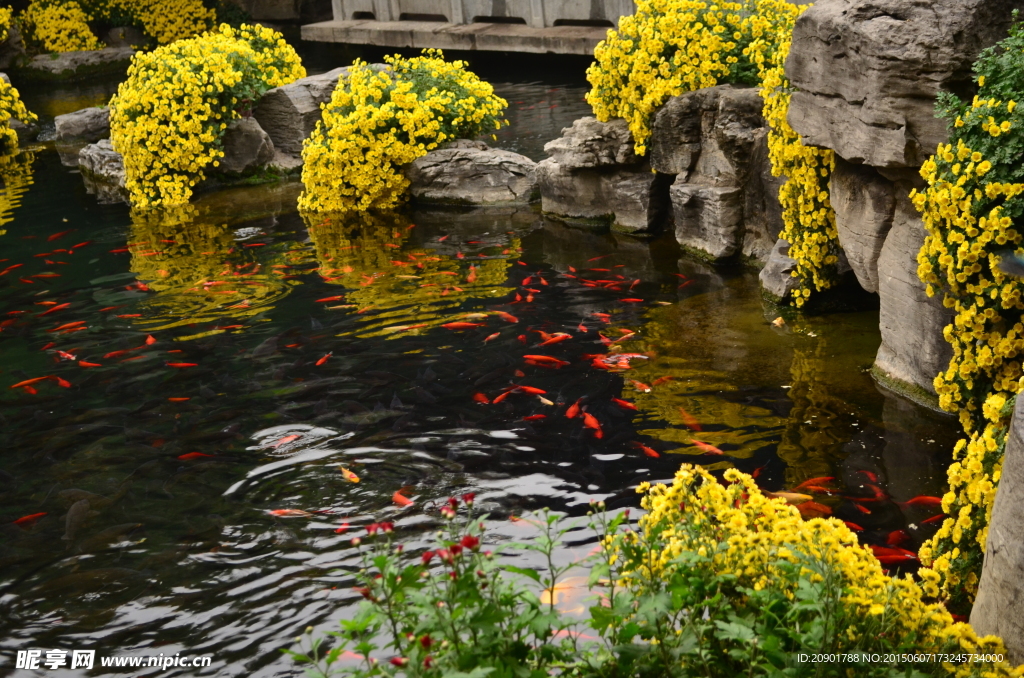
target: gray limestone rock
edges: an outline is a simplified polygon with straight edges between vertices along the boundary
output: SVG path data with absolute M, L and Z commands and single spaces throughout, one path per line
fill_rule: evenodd
M 35 141 L 41 130 L 39 123 L 26 123 L 16 119 L 12 119 L 8 122 L 10 127 L 18 136 L 18 140 L 20 145 Z
M 275 155 L 274 145 L 269 136 L 254 118 L 240 118 L 229 123 L 222 141 L 225 155 L 219 160 L 218 171 L 230 174 L 241 174 L 266 165 L 274 159 Z
M 106 203 L 127 202 L 127 192 L 125 188 L 125 173 L 122 156 L 114 150 L 110 139 L 104 139 L 82 148 L 79 154 L 79 169 L 82 174 L 88 192 L 96 195 L 100 203 Z
M 736 186 L 720 187 L 681 183 L 677 180 L 669 190 L 675 225 L 676 240 L 683 246 L 703 253 L 715 260 L 730 258 L 738 252 L 742 242 L 743 208 L 742 188 Z
M 970 624 L 979 635 L 997 635 L 1003 639 L 1009 655 L 1008 659 L 1014 665 L 1024 662 L 1024 555 L 1024 542 L 1021 538 L 1021 527 L 1024 523 L 1024 503 L 1021 499 L 1024 488 L 1024 398 L 1018 397 L 1014 411 L 1005 450 L 1001 475 L 990 521 L 978 594 L 970 616 Z
M 541 195 L 542 211 L 555 216 L 589 220 L 607 220 L 611 215 L 610 207 L 606 203 L 601 173 L 591 170 L 571 170 L 561 165 L 553 158 L 548 158 L 537 164 L 538 183 Z
M 530 203 L 537 189 L 537 163 L 524 156 L 506 150 L 492 149 L 485 147 L 459 147 L 434 150 L 415 160 L 406 168 L 405 173 L 411 183 L 409 191 L 414 201 L 420 203 L 478 205 L 512 205 Z
M 571 127 L 562 129 L 562 136 L 546 144 L 544 150 L 557 162 L 565 168 L 574 169 L 602 167 L 635 164 L 640 160 L 634 153 L 632 136 L 628 128 L 628 123 L 622 119 L 616 119 L 603 123 L 591 116 L 575 120 Z
M 19 29 L 15 22 L 8 30 L 8 39 L 0 45 L 0 68 L 6 69 L 10 67 L 25 55 L 25 45 Z
M 796 261 L 788 256 L 789 244 L 785 239 L 779 239 L 771 250 L 766 263 L 758 276 L 763 290 L 776 300 L 783 301 L 797 287 L 799 280 L 790 274 L 796 270 Z
M 321 105 L 328 103 L 339 81 L 349 71 L 346 67 L 335 69 L 329 72 L 300 79 L 292 83 L 270 90 L 264 94 L 254 110 L 253 115 L 272 140 L 276 149 L 282 153 L 300 157 L 303 141 L 309 136 L 322 116 Z M 385 69 L 386 65 L 372 64 L 372 68 Z
M 874 369 L 882 378 L 882 383 L 928 405 L 935 406 L 933 380 L 938 373 L 948 367 L 953 350 L 943 337 L 943 328 L 952 321 L 952 311 L 943 306 L 941 296 L 928 297 L 917 273 L 917 255 L 924 241 L 925 231 L 919 215 L 904 190 L 896 190 L 896 205 L 891 228 L 878 257 L 878 290 L 880 301 L 880 330 L 882 343 L 877 354 Z
M 26 79 L 49 80 L 75 80 L 117 72 L 127 68 L 135 51 L 130 47 L 110 47 L 99 50 L 79 51 L 52 54 L 43 54 L 34 57 L 18 69 L 20 77 Z
M 673 177 L 646 171 L 636 171 L 623 170 L 602 176 L 603 190 L 609 210 L 614 215 L 612 225 L 618 230 L 635 235 L 656 235 L 661 232 L 661 227 L 671 206 L 667 199 L 667 189 Z
M 762 128 L 756 135 L 750 157 L 743 190 L 744 200 L 744 229 L 742 247 L 742 255 L 757 262 L 766 263 L 783 227 L 782 210 L 778 197 L 780 188 L 786 181 L 785 177 L 774 177 L 768 155 L 767 136 L 768 128 Z
M 878 259 L 892 224 L 896 202 L 895 185 L 869 166 L 854 165 L 837 158 L 830 184 L 830 200 L 835 212 L 839 241 L 862 288 L 869 292 L 879 292 Z
M 54 121 L 56 132 L 56 138 L 62 141 L 73 140 L 79 140 L 91 143 L 109 137 L 110 133 L 109 109 L 92 107 L 55 117 Z
M 795 27 L 792 46 L 785 69 L 794 91 L 789 110 L 789 123 L 809 144 L 830 148 L 849 161 L 880 167 L 918 167 L 946 137 L 945 122 L 934 116 L 935 97 L 939 91 L 970 92 L 971 65 L 982 49 L 1005 37 L 1011 21 L 1011 10 L 1024 8 L 1024 0 L 820 0 L 800 16 Z

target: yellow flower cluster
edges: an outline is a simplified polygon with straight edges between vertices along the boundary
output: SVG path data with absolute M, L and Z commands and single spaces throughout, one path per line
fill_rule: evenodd
M 653 542 L 651 559 L 626 575 L 628 580 L 668 579 L 669 569 L 677 566 L 677 557 L 686 551 L 710 558 L 713 572 L 737 576 L 737 589 L 781 588 L 791 599 L 799 585 L 779 567 L 784 563 L 795 565 L 817 582 L 824 570 L 837 573 L 851 626 L 843 631 L 851 649 L 863 649 L 883 631 L 892 639 L 912 639 L 918 648 L 929 652 L 1004 653 L 1002 641 L 993 636 L 979 638 L 966 623 L 956 623 L 943 605 L 925 603 L 925 597 L 937 595 L 937 575 L 925 570 L 921 587 L 909 577 L 893 578 L 886 575 L 870 550 L 857 544 L 857 538 L 840 520 L 818 518 L 804 521 L 796 508 L 779 499 L 765 497 L 751 477 L 732 468 L 724 472 L 724 485 L 702 468 L 683 465 L 670 485 L 641 484 L 637 491 L 645 494 L 641 504 L 648 512 L 638 523 L 645 539 Z M 969 663 L 945 665 L 952 675 L 1019 676 L 1021 671 L 1004 662 L 979 665 Z M 613 549 L 622 547 L 621 537 L 608 537 L 606 543 Z M 821 565 L 820 570 L 808 569 L 808 564 Z
M 727 82 L 755 84 L 759 76 L 746 47 L 758 40 L 770 51 L 777 42 L 791 33 L 793 19 L 800 11 L 783 0 L 747 0 L 715 2 L 700 0 L 638 0 L 634 14 L 620 19 L 619 30 L 609 30 L 607 37 L 595 49 L 595 62 L 588 68 L 587 77 L 593 87 L 586 97 L 598 119 L 604 121 L 617 117 L 627 120 L 634 139 L 636 154 L 646 154 L 654 112 L 668 99 L 682 93 Z
M 37 121 L 37 116 L 29 111 L 21 99 L 18 90 L 4 80 L 0 79 L 0 153 L 9 153 L 18 147 L 18 134 L 10 127 L 10 120 L 15 119 L 25 123 L 31 123 Z
M 43 51 L 52 53 L 91 50 L 99 49 L 103 46 L 93 33 L 87 23 L 94 18 L 84 11 L 80 4 L 74 0 L 33 0 L 19 16 L 20 24 L 28 41 L 39 46 Z
M 949 365 L 934 381 L 941 408 L 958 414 L 968 438 L 958 442 L 948 474 L 951 489 L 943 499 L 943 511 L 950 516 L 933 538 L 921 548 L 921 559 L 942 576 L 941 591 L 955 609 L 966 609 L 976 595 L 991 512 L 1001 469 L 1007 422 L 1006 402 L 1020 390 L 1024 355 L 1024 283 L 1018 278 L 1004 274 L 997 266 L 1008 250 L 1020 251 L 1024 234 L 1017 228 L 1024 205 L 1024 184 L 1006 180 L 1008 171 L 1015 172 L 1020 156 L 1019 142 L 999 138 L 1022 125 L 1016 102 L 978 96 L 953 121 L 952 142 L 941 145 L 920 171 L 928 187 L 911 195 L 928 233 L 918 256 L 918 275 L 927 286 L 929 297 L 942 292 L 944 304 L 956 312 L 952 323 L 943 331 L 954 352 Z
M 11 7 L 0 7 L 0 43 L 5 42 L 8 38 L 10 34 L 9 32 L 12 25 L 13 11 Z
M 114 17 L 126 17 L 159 44 L 167 44 L 177 40 L 194 36 L 205 31 L 215 24 L 216 18 L 215 10 L 205 8 L 201 0 L 83 0 L 88 10 L 98 18 L 110 19 Z
M 335 89 L 331 101 L 324 107 L 323 118 L 304 144 L 302 180 L 306 189 L 298 201 L 300 210 L 312 212 L 340 212 L 373 208 L 386 209 L 398 204 L 409 183 L 398 169 L 448 140 L 474 137 L 500 128 L 502 122 L 499 117 L 507 106 L 506 101 L 494 95 L 492 86 L 465 69 L 466 63 L 461 61 L 446 62 L 440 50 L 425 50 L 422 56 L 409 59 L 393 56 L 385 57 L 388 68 L 379 71 L 358 60 Z
M 765 102 L 764 115 L 769 125 L 768 146 L 773 175 L 788 177 L 779 194 L 784 226 L 780 236 L 790 243 L 789 256 L 798 263 L 791 275 L 799 279 L 799 287 L 793 291 L 793 303 L 801 307 L 810 296 L 812 288 L 820 292 L 834 285 L 840 249 L 834 211 L 829 200 L 829 180 L 835 165 L 834 151 L 805 146 L 786 120 L 791 96 L 789 83 L 784 72 L 785 60 L 789 52 L 795 18 L 808 6 L 794 7 L 789 15 L 790 23 L 777 26 L 777 42 L 773 45 L 757 40 L 747 49 L 761 74 L 761 94 Z
M 228 122 L 242 116 L 268 90 L 306 76 L 299 58 L 278 32 L 265 27 L 244 25 L 237 29 L 222 24 L 219 29 L 195 38 L 180 41 L 135 56 L 125 81 L 111 101 L 111 139 L 115 149 L 124 156 L 126 183 L 133 206 L 140 209 L 186 203 L 191 197 L 194 186 L 205 177 L 204 170 L 211 165 L 216 166 L 223 153 L 220 144 Z

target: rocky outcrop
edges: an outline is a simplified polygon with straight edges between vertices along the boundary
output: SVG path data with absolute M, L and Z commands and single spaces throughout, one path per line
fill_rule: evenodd
M 544 149 L 552 156 L 537 165 L 538 180 L 543 212 L 549 215 L 572 223 L 609 224 L 619 230 L 636 235 L 653 235 L 661 231 L 668 217 L 667 189 L 672 179 L 653 174 L 648 163 L 633 152 L 633 140 L 625 120 L 615 120 L 605 123 L 587 117 L 575 121 L 571 127 L 563 129 L 561 137 L 546 144 Z
M 777 197 L 780 182 L 772 177 L 767 154 L 767 127 L 762 115 L 763 102 L 756 89 L 719 86 L 686 93 L 668 101 L 655 118 L 651 143 L 651 164 L 657 173 L 676 177 L 670 191 L 676 239 L 684 247 L 712 260 L 726 260 L 741 254 L 762 262 L 766 260 L 782 229 L 781 212 Z
M 245 174 L 270 163 L 275 158 L 275 149 L 270 137 L 254 118 L 243 118 L 230 122 L 223 138 L 224 155 L 220 160 L 218 171 L 230 174 Z
M 276 149 L 282 153 L 296 158 L 300 157 L 303 142 L 311 133 L 322 116 L 321 105 L 329 102 L 339 81 L 348 71 L 348 67 L 335 69 L 326 73 L 310 76 L 266 92 L 254 110 L 253 115 L 272 140 Z M 371 65 L 376 68 L 384 68 L 384 65 Z
M 945 122 L 934 116 L 935 99 L 939 91 L 950 91 L 969 98 L 972 91 L 971 68 L 980 51 L 1006 36 L 1014 8 L 1024 8 L 1024 0 L 936 0 L 931 3 L 901 0 L 820 0 L 798 18 L 785 71 L 794 88 L 788 120 L 807 144 L 833 149 L 837 156 L 830 192 L 840 243 L 862 288 L 879 294 L 881 345 L 872 372 L 881 384 L 935 407 L 933 378 L 948 365 L 950 350 L 941 333 L 952 317 L 939 298 L 928 298 L 917 274 L 916 256 L 926 233 L 919 216 L 906 195 L 921 184 L 917 169 L 946 137 Z
M 796 269 L 796 261 L 788 256 L 790 243 L 783 239 L 779 239 L 771 250 L 766 263 L 760 272 L 759 279 L 763 292 L 773 301 L 777 302 L 787 298 L 796 287 L 799 282 L 797 278 L 791 275 Z
M 8 38 L 2 43 L 0 43 L 0 69 L 5 69 L 9 68 L 25 56 L 25 48 L 24 41 L 17 24 L 12 24 L 8 30 Z
M 1014 665 L 1024 662 L 1024 565 L 1024 543 L 1019 534 L 1024 521 L 1024 502 L 1019 501 L 1024 489 L 1024 398 L 1018 397 L 1007 439 L 998 491 L 994 502 L 985 550 L 983 567 L 977 596 L 970 617 L 970 624 L 979 635 L 996 635 L 1002 638 L 1009 654 L 1008 660 Z
M 971 65 L 981 50 L 1006 36 L 1013 9 L 1024 9 L 1024 0 L 939 0 L 924 2 L 901 0 L 821 0 L 803 13 L 797 22 L 785 71 L 795 90 L 790 104 L 789 122 L 809 144 L 833 149 L 848 162 L 891 168 L 920 166 L 945 137 L 945 122 L 934 117 L 934 100 L 939 91 L 967 92 L 970 88 Z
M 127 192 L 125 188 L 125 171 L 122 156 L 114 150 L 110 139 L 104 139 L 81 149 L 79 153 L 79 168 L 88 192 L 95 195 L 101 204 L 127 202 Z
M 109 109 L 92 107 L 83 109 L 70 113 L 54 117 L 56 139 L 63 141 L 79 140 L 90 143 L 109 137 L 110 132 Z
M 424 204 L 472 205 L 516 205 L 530 203 L 537 190 L 537 164 L 526 157 L 509 151 L 492 149 L 481 142 L 462 140 L 442 149 L 434 150 L 412 162 L 404 172 L 410 183 L 409 192 L 414 202 Z
M 125 73 L 135 52 L 131 47 L 109 47 L 100 50 L 80 51 L 38 55 L 23 63 L 19 63 L 15 69 L 16 79 L 43 81 L 71 81 Z
M 871 167 L 852 164 L 838 157 L 830 182 L 830 200 L 835 212 L 839 240 L 861 287 L 868 292 L 879 292 L 878 260 L 891 227 L 896 203 L 895 185 Z
M 908 197 L 909 187 L 897 185 L 895 206 L 891 227 L 880 252 L 877 264 L 880 308 L 879 319 L 882 343 L 877 354 L 873 372 L 882 384 L 924 404 L 935 406 L 933 378 L 947 368 L 953 350 L 943 337 L 943 328 L 952 321 L 952 311 L 943 306 L 941 296 L 929 297 L 917 275 L 917 255 L 924 241 L 925 232 L 919 215 Z

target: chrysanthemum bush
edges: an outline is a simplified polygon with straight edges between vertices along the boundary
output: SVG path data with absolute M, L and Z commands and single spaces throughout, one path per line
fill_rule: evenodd
M 10 85 L 7 81 L 0 79 L 0 153 L 10 153 L 18 147 L 18 135 L 10 126 L 11 120 L 18 120 L 24 123 L 32 123 L 38 120 L 36 115 L 28 110 L 21 98 L 17 89 Z
M 165 44 L 202 33 L 211 27 L 216 19 L 214 11 L 205 7 L 201 0 L 33 0 L 18 17 L 24 36 L 31 47 L 43 52 L 67 52 L 99 49 L 103 46 L 90 25 L 136 26 L 157 44 Z
M 223 25 L 217 30 L 189 40 L 183 40 L 134 56 L 127 78 L 111 101 L 111 139 L 115 149 L 124 156 L 126 183 L 133 206 L 143 209 L 180 204 L 188 201 L 196 184 L 202 180 L 208 167 L 216 167 L 223 156 L 221 141 L 229 122 L 249 112 L 256 101 L 268 90 L 306 76 L 298 55 L 279 33 L 265 27 L 244 25 L 237 29 Z
M 531 542 L 507 547 L 538 551 L 549 565 L 544 573 L 504 563 L 502 549 L 488 550 L 482 517 L 472 515 L 472 494 L 462 497 L 468 512 L 459 514 L 459 499 L 453 498 L 440 510 L 446 523 L 436 548 L 419 554 L 404 553 L 391 523 L 376 523 L 351 541 L 364 557 L 356 590 L 365 598 L 353 620 L 344 622 L 330 650 L 319 640 L 296 639 L 305 647 L 291 656 L 311 666 L 313 675 L 460 677 L 477 676 L 683 677 L 788 676 L 1012 676 L 1023 672 L 1008 665 L 1000 639 L 980 637 L 927 597 L 937 595 L 937 576 L 929 570 L 920 584 L 908 577 L 892 578 L 838 519 L 803 520 L 795 507 L 763 495 L 751 477 L 734 470 L 725 471 L 724 484 L 701 468 L 682 466 L 671 485 L 640 485 L 646 514 L 632 530 L 626 512 L 611 517 L 599 503 L 591 514 L 591 526 L 601 537 L 597 553 L 585 561 L 595 602 L 585 622 L 559 614 L 554 595 L 567 568 L 555 566 L 554 550 L 568 529 L 546 511 L 538 518 L 539 536 Z M 829 663 L 801 663 L 800 654 L 855 653 L 895 653 L 895 661 L 846 660 Z M 922 653 L 981 654 L 986 661 L 955 663 L 937 662 Z
M 788 178 L 780 193 L 784 225 L 782 237 L 791 243 L 789 255 L 798 262 L 793 275 L 801 281 L 793 296 L 794 304 L 803 306 L 813 289 L 821 290 L 834 285 L 839 248 L 834 216 L 828 197 L 828 183 L 834 164 L 833 152 L 804 146 L 785 120 L 791 96 L 783 66 L 789 51 L 795 19 L 810 5 L 794 5 L 784 0 L 752 0 L 713 2 L 702 0 L 638 0 L 634 15 L 621 18 L 618 30 L 611 30 L 595 51 L 595 61 L 587 71 L 592 88 L 586 97 L 599 120 L 621 117 L 628 121 L 637 154 L 646 154 L 654 115 L 665 101 L 684 92 L 725 83 L 757 85 L 765 102 L 764 115 L 770 127 L 769 150 L 774 175 Z
M 311 212 L 338 212 L 394 207 L 401 199 L 409 184 L 400 168 L 446 141 L 492 133 L 501 127 L 507 102 L 494 94 L 492 86 L 467 70 L 464 61 L 446 62 L 440 50 L 425 50 L 422 56 L 406 59 L 396 56 L 385 57 L 388 68 L 378 70 L 358 60 L 339 83 L 323 112 L 323 118 L 304 144 L 302 178 L 305 189 L 299 200 L 299 210 Z
M 942 409 L 957 413 L 968 437 L 957 445 L 949 472 L 950 488 L 942 507 L 951 516 L 921 554 L 943 577 L 943 590 L 956 607 L 967 608 L 976 593 L 991 510 L 1002 463 L 1008 401 L 1020 391 L 1024 348 L 1024 281 L 1000 271 L 1001 258 L 1024 252 L 1024 117 L 1016 102 L 1024 100 L 1024 29 L 1017 23 L 1006 40 L 982 53 L 974 67 L 979 93 L 969 102 L 947 93 L 940 95 L 937 110 L 949 123 L 950 138 L 920 170 L 928 187 L 911 195 L 928 232 L 918 258 L 918 273 L 930 296 L 941 293 L 945 305 L 955 311 L 954 321 L 943 331 L 954 352 L 948 368 L 936 377 L 935 386 Z

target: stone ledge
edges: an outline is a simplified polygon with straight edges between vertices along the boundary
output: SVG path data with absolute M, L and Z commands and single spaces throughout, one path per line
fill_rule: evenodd
M 353 21 L 330 21 L 306 25 L 301 28 L 301 39 L 310 41 L 344 43 L 400 48 L 436 48 L 453 50 L 494 51 L 592 55 L 597 44 L 606 37 L 608 29 L 601 27 L 564 26 L 545 28 L 534 28 L 526 25 L 489 23 L 457 24 L 436 22 L 351 20 Z

